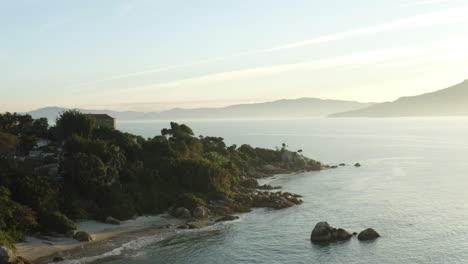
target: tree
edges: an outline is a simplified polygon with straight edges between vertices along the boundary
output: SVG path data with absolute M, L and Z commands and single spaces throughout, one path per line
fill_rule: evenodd
M 0 157 L 10 156 L 13 155 L 19 142 L 19 139 L 15 136 L 11 134 L 7 133 L 4 133 L 0 132 Z
M 61 113 L 59 117 L 57 118 L 56 125 L 58 136 L 61 139 L 67 139 L 74 135 L 77 135 L 86 138 L 90 137 L 95 126 L 95 119 L 76 110 L 68 110 L 68 111 Z
M 90 155 L 82 153 L 76 153 L 65 159 L 63 163 L 64 176 L 66 181 L 71 184 L 78 189 L 85 193 L 91 188 L 93 188 L 97 185 L 101 185 L 108 182 L 107 175 L 107 169 L 103 162 L 97 156 L 90 154 Z

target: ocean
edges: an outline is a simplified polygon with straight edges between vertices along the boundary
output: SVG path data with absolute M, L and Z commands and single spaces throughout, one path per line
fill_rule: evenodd
M 167 264 L 200 263 L 256 263 L 260 264 L 291 263 L 468 263 L 468 118 L 403 118 L 375 119 L 360 118 L 338 119 L 317 118 L 290 120 L 216 120 L 178 121 L 191 127 L 197 135 L 223 137 L 228 144 L 250 144 L 255 147 L 275 148 L 285 142 L 290 150 L 302 149 L 304 155 L 331 165 L 346 163 L 344 167 L 322 171 L 277 176 L 261 181 L 269 184 L 283 186 L 283 190 L 304 195 L 302 205 L 280 210 L 266 209 L 256 209 L 249 213 L 239 214 L 240 219 L 194 231 L 182 231 L 168 239 L 146 238 L 142 244 L 136 241 L 120 254 L 100 262 L 112 264 L 134 263 L 138 264 L 161 263 Z M 360 242 L 355 237 L 348 241 L 319 245 L 310 242 L 310 234 L 315 224 L 320 221 L 326 221 L 336 227 L 358 232 L 370 227 L 376 229 L 383 237 L 371 242 Z M 148 137 L 160 134 L 161 129 L 169 126 L 169 121 L 119 121 L 118 129 Z M 359 168 L 352 166 L 356 162 L 362 164 Z

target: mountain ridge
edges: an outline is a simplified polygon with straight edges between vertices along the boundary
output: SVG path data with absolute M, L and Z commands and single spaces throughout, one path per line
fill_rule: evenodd
M 223 107 L 203 108 L 175 108 L 168 110 L 157 112 L 116 111 L 105 109 L 101 110 L 91 109 L 76 109 L 84 113 L 105 113 L 122 120 L 132 120 L 141 119 L 145 120 L 156 119 L 154 120 L 178 119 L 182 118 L 189 119 L 217 119 L 252 118 L 295 118 L 318 117 L 325 117 L 333 113 L 357 109 L 372 105 L 374 103 L 364 103 L 352 101 L 325 99 L 304 97 L 296 99 L 282 99 L 274 101 L 248 104 L 236 104 Z M 54 121 L 60 113 L 69 109 L 69 108 L 53 106 L 51 107 L 46 107 L 27 112 L 35 118 L 44 117 Z
M 375 104 L 365 108 L 355 110 L 340 112 L 329 115 L 329 117 L 390 117 L 445 116 L 464 116 L 468 115 L 468 79 L 462 82 L 447 88 L 428 93 L 412 96 L 407 96 L 401 97 L 394 101 Z

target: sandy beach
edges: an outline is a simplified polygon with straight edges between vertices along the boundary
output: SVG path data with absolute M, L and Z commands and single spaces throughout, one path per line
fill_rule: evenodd
M 103 243 L 113 239 L 115 245 L 108 245 L 108 250 L 112 250 L 111 246 L 119 247 L 119 242 L 124 243 L 127 241 L 141 237 L 145 234 L 155 235 L 159 233 L 163 234 L 172 228 L 163 228 L 169 225 L 177 225 L 186 222 L 182 219 L 178 219 L 167 215 L 158 215 L 156 216 L 142 216 L 135 219 L 121 222 L 121 225 L 114 225 L 93 221 L 85 221 L 77 222 L 77 230 L 87 232 L 94 237 L 94 241 L 90 242 L 80 242 L 72 238 L 64 237 L 34 236 L 26 236 L 22 242 L 16 244 L 16 254 L 37 263 L 50 263 L 53 257 L 61 257 L 65 259 L 71 256 L 80 255 L 81 251 L 85 257 L 90 255 L 103 253 L 107 250 Z

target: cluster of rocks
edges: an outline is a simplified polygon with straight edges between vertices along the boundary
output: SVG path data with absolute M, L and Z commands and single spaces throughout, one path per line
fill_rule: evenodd
M 282 189 L 282 186 L 274 186 L 267 184 L 263 184 L 265 185 L 257 186 L 256 189 L 264 190 L 267 190 Z
M 265 207 L 270 208 L 281 209 L 290 207 L 301 204 L 304 202 L 299 198 L 303 197 L 301 195 L 285 192 L 280 191 L 276 192 L 271 192 L 267 191 L 261 192 L 259 191 L 252 195 L 253 203 L 252 202 L 253 207 Z
M 8 248 L 3 246 L 0 246 L 0 264 L 32 264 L 34 263 L 20 256 L 16 256 L 14 252 Z
M 311 242 L 328 242 L 349 240 L 353 235 L 358 235 L 358 240 L 373 240 L 381 236 L 374 229 L 370 228 L 364 230 L 358 234 L 356 232 L 352 233 L 341 228 L 335 228 L 330 225 L 326 222 L 318 222 L 315 226 L 311 234 Z

